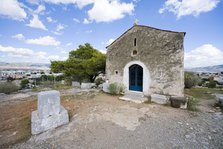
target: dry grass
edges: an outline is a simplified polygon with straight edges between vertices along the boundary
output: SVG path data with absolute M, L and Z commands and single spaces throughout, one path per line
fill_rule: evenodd
M 0 105 L 0 148 L 6 148 L 10 145 L 12 145 L 22 141 L 24 141 L 29 139 L 31 135 L 31 113 L 37 109 L 37 97 L 30 97 L 25 101 L 19 101 L 11 103 L 5 103 Z M 70 96 L 66 95 L 68 96 L 62 96 L 61 99 L 61 104 L 67 109 L 69 114 L 69 118 L 73 117 L 73 116 L 77 111 L 79 107 L 82 100 L 76 100 L 78 99 L 73 97 L 75 96 Z

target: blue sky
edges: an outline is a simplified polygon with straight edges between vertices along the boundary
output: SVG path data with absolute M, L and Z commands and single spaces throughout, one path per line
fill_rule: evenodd
M 167 30 L 180 31 L 186 32 L 184 47 L 185 49 L 185 67 L 196 67 L 223 64 L 223 4 L 222 0 L 132 0 L 0 0 L 0 61 L 7 62 L 30 62 L 49 63 L 50 60 L 65 60 L 71 50 L 76 49 L 79 45 L 87 42 L 91 44 L 97 49 L 106 53 L 106 46 L 128 29 L 133 26 L 134 21 L 137 19 L 140 25 L 145 25 Z

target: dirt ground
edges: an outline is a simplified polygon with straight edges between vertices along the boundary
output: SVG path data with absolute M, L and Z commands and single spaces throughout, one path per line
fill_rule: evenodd
M 38 135 L 32 136 L 30 134 L 30 120 L 31 112 L 36 110 L 36 96 L 29 97 L 24 100 L 15 102 L 6 102 L 0 103 L 0 148 L 19 148 L 24 149 L 37 148 L 35 149 L 44 148 L 108 148 L 168 148 L 206 148 L 221 149 L 223 145 L 223 116 L 219 109 L 214 107 L 214 100 L 205 100 L 199 104 L 200 111 L 194 112 L 153 104 L 137 104 L 118 100 L 118 97 L 96 92 L 95 91 L 89 92 L 87 91 L 79 93 L 75 92 L 75 95 L 66 94 L 74 92 L 70 90 L 68 91 L 62 92 L 61 103 L 69 112 L 70 120 L 69 124 L 51 130 Z

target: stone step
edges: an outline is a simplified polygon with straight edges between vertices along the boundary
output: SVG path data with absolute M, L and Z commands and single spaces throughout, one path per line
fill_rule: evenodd
M 142 94 L 144 93 L 138 92 L 128 92 L 123 96 L 118 98 L 121 100 L 129 101 L 137 103 L 142 103 L 148 100 L 149 99 Z

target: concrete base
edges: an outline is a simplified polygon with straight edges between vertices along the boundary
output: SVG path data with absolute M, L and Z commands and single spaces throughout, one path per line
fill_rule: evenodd
M 171 97 L 167 96 L 158 94 L 152 94 L 151 97 L 151 102 L 153 102 L 159 104 L 167 104 L 169 102 L 169 98 Z
M 64 124 L 67 124 L 69 121 L 68 113 L 67 110 L 64 109 L 64 107 L 60 106 L 60 112 L 57 114 L 55 114 L 45 118 L 40 118 L 38 114 L 38 111 L 33 111 L 32 113 L 31 124 L 32 122 L 31 127 L 31 133 L 34 134 L 38 134 L 53 128 L 55 128 Z

